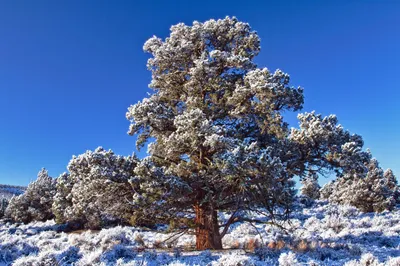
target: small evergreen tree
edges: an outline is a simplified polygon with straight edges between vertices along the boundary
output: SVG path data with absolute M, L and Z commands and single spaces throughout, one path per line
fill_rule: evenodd
M 76 223 L 86 228 L 97 229 L 113 223 L 128 223 L 133 213 L 131 201 L 134 192 L 128 180 L 133 177 L 134 170 L 139 160 L 134 156 L 123 157 L 115 155 L 111 150 L 107 151 L 100 147 L 93 151 L 88 151 L 78 156 L 74 156 L 68 164 L 68 169 L 69 173 L 65 173 L 60 176 L 57 183 L 57 191 L 53 206 L 53 210 L 57 223 Z
M 300 190 L 302 195 L 306 196 L 311 199 L 319 199 L 320 197 L 320 190 L 321 188 L 319 184 L 318 183 L 318 176 L 315 174 L 311 174 L 304 178 L 300 181 L 303 186 L 302 186 Z
M 385 186 L 387 186 L 392 192 L 393 190 L 393 196 L 397 204 L 400 204 L 400 188 L 398 184 L 397 180 L 392 170 L 391 169 L 387 169 L 384 173 Z
M 56 182 L 53 178 L 49 176 L 47 170 L 43 168 L 38 174 L 38 178 L 33 182 L 29 184 L 24 194 L 17 196 L 13 197 L 10 201 L 5 213 L 7 217 L 8 217 L 15 221 L 20 222 L 27 223 L 33 221 L 45 221 L 53 218 L 53 214 L 51 208 L 56 190 L 55 186 Z
M 13 221 L 27 223 L 31 221 L 32 221 L 32 219 L 28 211 L 29 207 L 29 204 L 23 194 L 16 196 L 12 197 L 5 211 L 5 217 L 12 219 Z
M 332 193 L 329 197 L 329 201 L 341 204 L 346 204 L 354 206 L 365 212 L 380 212 L 386 210 L 392 210 L 396 203 L 396 196 L 398 192 L 398 188 L 394 180 L 394 176 L 389 172 L 387 172 L 385 177 L 384 171 L 380 168 L 377 159 L 372 159 L 368 164 L 368 171 L 364 176 L 357 173 L 349 173 L 339 178 L 335 181 Z
M 73 183 L 68 173 L 63 173 L 57 178 L 56 189 L 56 193 L 54 197 L 54 201 L 52 207 L 53 215 L 54 213 L 56 223 L 61 224 L 67 222 L 67 214 L 65 213 L 66 209 L 72 206 L 72 196 L 71 191 L 73 187 Z
M 335 188 L 335 182 L 333 181 L 331 181 L 326 184 L 320 189 L 320 199 L 324 200 L 328 200 L 332 193 Z

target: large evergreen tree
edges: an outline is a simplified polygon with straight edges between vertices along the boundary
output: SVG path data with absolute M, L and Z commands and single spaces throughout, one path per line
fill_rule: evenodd
M 146 219 L 158 220 L 172 219 L 180 227 L 195 228 L 197 249 L 222 249 L 221 240 L 231 224 L 237 221 L 249 220 L 244 211 L 253 210 L 261 211 L 272 218 L 289 212 L 294 194 L 294 176 L 304 176 L 320 173 L 323 169 L 336 170 L 339 176 L 348 171 L 366 172 L 365 164 L 369 159 L 369 155 L 361 151 L 363 142 L 360 136 L 350 134 L 338 125 L 335 115 L 324 118 L 314 113 L 299 114 L 300 128 L 290 131 L 282 116 L 283 112 L 301 110 L 303 102 L 303 89 L 289 86 L 289 75 L 279 70 L 258 69 L 253 60 L 260 50 L 260 40 L 256 32 L 252 31 L 250 25 L 228 17 L 219 21 L 211 20 L 204 23 L 194 22 L 192 26 L 180 24 L 171 27 L 170 36 L 164 40 L 152 36 L 144 45 L 144 50 L 153 55 L 148 61 L 148 69 L 153 73 L 150 85 L 154 92 L 149 97 L 129 108 L 126 116 L 131 122 L 129 134 L 138 134 L 137 146 L 140 147 L 149 142 L 148 150 L 149 156 L 142 160 L 135 170 L 136 178 L 132 180 L 135 192 L 134 203 L 147 211 Z M 219 223 L 217 213 L 222 210 L 231 211 L 232 215 L 225 225 Z M 184 219 L 193 214 L 195 220 Z

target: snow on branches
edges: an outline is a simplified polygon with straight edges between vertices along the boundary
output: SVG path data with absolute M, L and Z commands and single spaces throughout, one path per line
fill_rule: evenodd
M 105 150 L 100 147 L 93 151 L 88 151 L 78 156 L 74 156 L 68 164 L 68 169 L 69 173 L 65 173 L 60 176 L 57 183 L 57 193 L 54 200 L 53 209 L 58 223 L 66 223 L 64 222 L 76 223 L 87 228 L 100 228 L 108 224 L 115 223 L 128 223 L 132 212 L 131 202 L 133 195 L 133 191 L 128 181 L 133 175 L 133 171 L 139 160 L 134 156 L 125 157 L 116 155 L 110 150 Z
M 320 198 L 320 190 L 321 188 L 318 183 L 318 176 L 315 174 L 310 174 L 310 175 L 306 177 L 300 181 L 303 186 L 301 188 L 301 194 L 308 197 L 309 198 L 314 200 Z
M 336 203 L 355 206 L 364 212 L 380 212 L 386 210 L 392 210 L 398 201 L 399 189 L 395 178 L 390 169 L 385 172 L 383 170 L 379 165 L 376 159 L 372 159 L 367 166 L 369 171 L 364 175 L 356 174 L 347 174 L 342 177 L 339 177 L 332 185 L 330 195 L 327 197 L 329 201 Z
M 270 217 L 290 211 L 294 192 L 294 176 L 316 176 L 327 171 L 335 171 L 338 176 L 367 172 L 366 166 L 372 155 L 362 150 L 363 142 L 360 136 L 351 134 L 338 124 L 336 116 L 323 117 L 314 113 L 299 114 L 300 128 L 290 130 L 283 118 L 283 112 L 301 110 L 304 100 L 302 88 L 290 86 L 290 76 L 280 70 L 272 72 L 265 68 L 258 68 L 253 59 L 260 51 L 260 41 L 256 32 L 252 31 L 249 25 L 234 18 L 227 17 L 220 20 L 210 20 L 203 23 L 195 22 L 190 26 L 179 24 L 171 27 L 170 36 L 164 40 L 154 36 L 145 43 L 144 50 L 152 55 L 147 65 L 152 74 L 152 80 L 149 86 L 154 92 L 135 105 L 129 107 L 126 116 L 130 123 L 129 135 L 138 134 L 138 147 L 148 143 L 148 155 L 135 171 L 135 202 L 141 202 L 146 209 L 167 213 L 173 210 L 172 214 L 187 212 L 196 215 L 195 224 L 198 239 L 197 248 L 220 248 L 220 239 L 231 223 L 245 218 L 242 212 L 262 207 Z M 221 210 L 233 210 L 233 215 L 220 234 L 216 213 Z M 317 197 L 315 190 L 312 196 Z M 166 180 L 171 180 L 168 186 Z
M 49 176 L 47 170 L 43 168 L 38 174 L 37 180 L 29 184 L 24 194 L 15 196 L 11 199 L 5 212 L 5 216 L 10 218 L 15 221 L 26 223 L 33 221 L 45 221 L 54 217 L 51 208 L 53 202 L 53 198 L 56 192 L 56 180 Z

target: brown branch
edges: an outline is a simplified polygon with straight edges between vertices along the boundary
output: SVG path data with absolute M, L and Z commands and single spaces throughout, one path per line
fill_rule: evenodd
M 229 229 L 230 225 L 234 223 L 236 218 L 235 216 L 238 210 L 238 209 L 233 212 L 233 213 L 230 217 L 225 225 L 221 225 L 221 227 L 224 226 L 224 228 L 221 234 L 221 238 L 223 238 Z
M 154 154 L 151 155 L 157 158 L 162 160 L 171 162 L 172 163 L 177 164 L 180 162 L 177 162 L 168 158 L 167 158 Z M 184 161 L 181 159 L 180 159 L 180 160 Z

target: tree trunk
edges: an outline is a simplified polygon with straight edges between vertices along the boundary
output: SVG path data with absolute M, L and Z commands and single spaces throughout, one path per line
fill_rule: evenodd
M 222 249 L 222 240 L 220 235 L 218 222 L 217 211 L 209 206 L 201 206 L 197 204 L 194 207 L 196 215 L 195 219 L 196 229 L 196 250 L 217 249 Z

